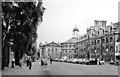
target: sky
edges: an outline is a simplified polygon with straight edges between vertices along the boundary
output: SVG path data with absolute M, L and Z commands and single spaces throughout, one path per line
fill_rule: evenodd
M 115 22 L 115 24 L 118 20 L 118 3 L 120 0 L 43 0 L 43 5 L 46 9 L 46 10 L 43 16 L 43 22 L 39 24 L 38 31 L 37 29 L 38 36 L 37 43 L 39 44 L 41 42 L 43 43 L 48 42 L 48 43 L 53 41 L 57 43 L 58 42 L 60 43 L 65 41 L 71 38 L 72 36 L 72 31 L 75 27 L 76 25 L 79 30 L 79 34 L 82 35 L 86 33 L 86 29 L 94 25 L 94 20 L 103 20 L 107 21 L 107 25 L 108 25 L 112 22 Z

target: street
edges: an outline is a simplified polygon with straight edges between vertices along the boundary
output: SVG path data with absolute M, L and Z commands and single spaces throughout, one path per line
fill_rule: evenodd
M 22 69 L 19 67 L 18 66 L 13 69 L 9 67 L 10 68 L 5 68 L 7 69 L 3 70 L 2 74 L 5 75 L 118 75 L 118 66 L 108 65 L 109 64 L 101 65 L 85 65 L 75 64 L 69 63 L 57 62 L 53 62 L 53 64 L 51 64 L 48 68 L 49 71 L 44 71 L 42 67 L 41 68 L 40 63 L 38 60 L 37 62 L 33 62 L 33 65 L 31 70 L 30 70 L 25 66 L 24 65 Z

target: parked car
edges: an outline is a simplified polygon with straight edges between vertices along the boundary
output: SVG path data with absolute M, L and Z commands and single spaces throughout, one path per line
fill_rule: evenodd
M 100 66 L 101 65 L 105 64 L 105 62 L 106 61 L 102 60 L 100 61 L 99 62 Z
M 86 61 L 86 65 L 97 65 L 97 59 L 90 59 L 87 63 Z
M 109 63 L 111 65 L 115 65 L 115 63 L 112 59 Z
M 119 66 L 120 64 L 120 62 L 119 61 L 115 61 L 111 60 L 110 63 L 110 65 L 114 65 Z
M 76 63 L 77 61 L 77 59 L 73 59 L 72 62 L 72 63 Z
M 69 63 L 72 63 L 72 59 L 69 59 Z
M 115 65 L 118 66 L 120 65 L 120 61 L 116 61 Z
M 67 63 L 71 62 L 70 61 L 70 59 L 67 59 Z
M 87 61 L 87 59 L 82 59 L 82 64 L 85 64 Z
M 64 62 L 67 62 L 68 59 L 64 59 Z
M 58 62 L 59 60 L 59 58 L 56 58 L 54 61 Z
M 59 59 L 59 62 L 63 62 L 63 59 Z
M 82 64 L 83 60 L 82 62 L 82 59 L 77 59 L 76 63 L 78 64 Z

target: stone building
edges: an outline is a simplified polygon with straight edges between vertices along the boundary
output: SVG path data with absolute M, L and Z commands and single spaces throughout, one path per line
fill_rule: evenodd
M 77 44 L 78 36 L 79 31 L 77 27 L 76 26 L 73 30 L 73 37 L 62 43 L 61 44 L 62 49 L 61 47 L 62 57 L 67 56 L 67 58 L 73 58 L 77 57 L 78 54 L 76 52 L 76 48 Z
M 41 58 L 44 57 L 52 57 L 52 59 L 60 58 L 61 52 L 61 48 L 60 44 L 53 42 L 49 43 L 47 43 L 43 45 L 44 44 L 40 44 L 39 46 L 39 50 Z
M 119 31 L 118 33 L 119 29 L 117 28 L 119 27 L 118 23 L 111 23 L 110 25 L 106 26 L 106 21 L 102 21 L 96 20 L 94 22 L 94 26 L 91 26 L 91 27 L 87 29 L 87 33 L 89 37 L 88 42 L 89 40 L 89 44 L 90 50 L 89 48 L 90 57 L 93 58 L 98 58 L 102 60 L 109 61 L 113 60 L 115 61 L 116 59 L 115 54 L 116 50 L 115 52 L 115 47 L 118 47 L 116 46 L 118 42 Z
M 88 40 L 87 35 L 88 34 L 85 34 L 79 37 L 78 38 L 77 46 L 76 47 L 78 56 L 76 57 L 81 58 L 86 58 L 86 54 L 87 48 L 86 49 L 87 43 L 87 38 Z
M 106 24 L 107 22 L 103 20 L 102 21 L 98 20 L 95 20 L 94 22 L 94 26 L 92 26 L 89 28 L 87 28 L 87 33 L 78 37 L 77 46 L 76 45 L 77 54 L 78 54 L 77 58 L 97 58 L 103 60 L 108 61 L 108 62 L 112 60 L 115 61 L 119 59 L 120 59 L 120 41 L 119 43 L 120 39 L 120 27 L 119 23 L 111 23 L 110 25 L 106 26 Z

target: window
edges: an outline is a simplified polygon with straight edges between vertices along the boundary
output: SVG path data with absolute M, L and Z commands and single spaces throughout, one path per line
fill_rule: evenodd
M 104 41 L 106 40 L 102 39 L 102 43 L 104 43 Z
M 110 52 L 115 52 L 113 50 L 113 46 L 110 47 Z
M 108 45 L 106 45 L 106 48 L 108 48 Z
M 94 42 L 92 40 L 92 45 L 94 45 Z
M 48 49 L 48 52 L 50 52 L 50 49 Z
M 84 48 L 84 52 L 86 49 L 87 48 Z
M 71 45 L 69 45 L 69 48 L 71 48 Z
M 52 53 L 54 51 L 53 47 L 52 49 Z
M 69 45 L 66 45 L 66 49 L 68 46 Z
M 106 36 L 106 43 L 108 43 L 108 38 Z
M 99 41 L 98 39 L 98 43 L 99 45 Z
M 96 40 L 94 41 L 95 43 L 96 46 Z
M 85 40 L 84 42 L 84 46 L 86 44 Z
M 110 43 L 114 42 L 113 41 L 113 38 L 111 36 L 110 38 Z
M 92 36 L 95 36 L 93 34 L 92 32 Z
M 56 50 L 57 52 L 57 49 Z
M 116 46 L 116 54 L 118 51 L 118 46 Z

